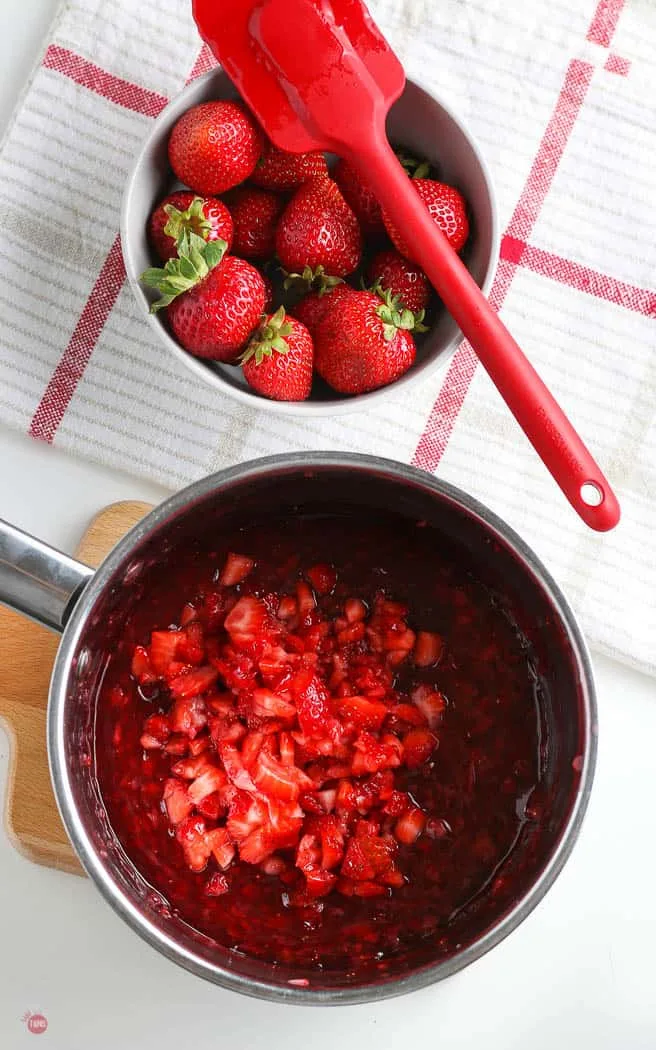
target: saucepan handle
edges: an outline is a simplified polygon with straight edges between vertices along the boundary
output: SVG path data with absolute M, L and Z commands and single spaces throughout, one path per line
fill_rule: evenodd
M 62 631 L 78 596 L 93 575 L 93 570 L 25 532 L 0 519 L 0 602 L 55 631 Z

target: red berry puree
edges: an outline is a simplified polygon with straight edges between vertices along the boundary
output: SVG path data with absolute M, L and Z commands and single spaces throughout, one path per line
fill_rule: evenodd
M 470 917 L 505 888 L 508 860 L 535 827 L 534 791 L 539 781 L 540 709 L 530 647 L 497 598 L 471 576 L 432 528 L 395 515 L 333 514 L 262 520 L 177 556 L 133 613 L 105 678 L 98 721 L 98 779 L 114 831 L 142 875 L 185 922 L 220 945 L 266 961 L 293 964 L 307 971 L 346 970 L 396 957 L 430 941 L 432 957 L 467 942 Z

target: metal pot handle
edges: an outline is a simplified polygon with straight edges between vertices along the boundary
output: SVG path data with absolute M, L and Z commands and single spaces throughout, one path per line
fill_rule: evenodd
M 93 575 L 93 570 L 23 531 L 0 519 L 0 602 L 55 631 L 61 632 L 80 593 Z

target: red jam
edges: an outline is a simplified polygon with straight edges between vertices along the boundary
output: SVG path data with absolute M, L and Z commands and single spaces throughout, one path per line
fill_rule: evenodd
M 132 618 L 104 682 L 98 733 L 98 777 L 113 828 L 138 869 L 183 920 L 220 944 L 258 958 L 316 969 L 345 969 L 405 952 L 422 940 L 442 941 L 445 951 L 459 943 L 468 911 L 503 883 L 502 870 L 531 817 L 530 797 L 538 781 L 540 717 L 529 650 L 519 631 L 491 594 L 436 544 L 435 532 L 392 515 L 369 518 L 337 515 L 262 520 L 216 541 L 211 549 L 190 549 L 149 593 Z

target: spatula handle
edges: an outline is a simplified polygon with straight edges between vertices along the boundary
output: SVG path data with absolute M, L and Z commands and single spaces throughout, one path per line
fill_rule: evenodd
M 577 433 L 521 349 L 488 302 L 467 269 L 430 217 L 384 135 L 374 133 L 370 144 L 362 144 L 347 158 L 372 188 L 381 204 L 413 246 L 413 258 L 421 265 L 452 316 L 473 348 L 522 429 L 571 504 L 586 524 L 595 530 L 606 531 L 616 526 L 620 518 L 619 504 L 607 480 Z

